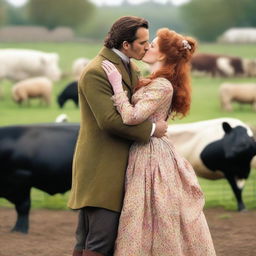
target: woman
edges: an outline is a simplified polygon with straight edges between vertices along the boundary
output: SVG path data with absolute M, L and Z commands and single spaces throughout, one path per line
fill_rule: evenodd
M 133 143 L 130 150 L 126 178 L 126 189 L 123 207 L 121 214 L 115 252 L 114 256 L 209 256 L 216 255 L 209 230 L 203 212 L 204 198 L 194 171 L 189 163 L 179 155 L 167 137 L 157 138 L 152 136 L 148 143 Z M 136 125 L 148 119 L 154 122 L 158 120 L 165 120 L 169 117 L 184 116 L 188 113 L 190 106 L 189 62 L 194 52 L 196 43 L 194 39 L 180 35 L 173 31 L 165 28 L 159 30 L 143 60 L 151 66 L 152 74 L 146 79 L 142 79 L 136 87 L 136 91 L 133 95 L 131 105 L 123 89 L 121 76 L 113 64 L 105 60 L 102 65 L 114 90 L 113 102 L 126 125 Z

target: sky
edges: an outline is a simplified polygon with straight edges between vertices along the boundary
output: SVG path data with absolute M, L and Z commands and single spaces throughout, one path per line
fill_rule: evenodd
M 89 0 L 92 2 L 98 5 L 102 5 L 104 2 L 104 4 L 113 5 L 118 5 L 122 3 L 124 1 L 122 0 Z M 174 4 L 178 5 L 189 1 L 190 0 L 153 0 L 156 2 L 164 4 L 171 1 Z M 129 3 L 134 4 L 138 4 L 148 1 L 146 0 L 128 0 Z
M 89 0 L 99 6 L 103 4 L 112 5 L 119 5 L 124 1 L 122 0 Z M 172 3 L 177 5 L 182 4 L 189 1 L 190 0 L 153 0 L 156 2 L 163 3 L 163 4 L 167 2 L 171 1 Z M 28 0 L 7 0 L 7 1 L 15 6 L 19 7 L 20 6 L 24 5 L 27 1 Z M 138 4 L 148 1 L 146 0 L 127 0 L 132 4 Z
M 27 0 L 8 0 L 6 1 L 16 6 L 21 6 L 27 2 Z

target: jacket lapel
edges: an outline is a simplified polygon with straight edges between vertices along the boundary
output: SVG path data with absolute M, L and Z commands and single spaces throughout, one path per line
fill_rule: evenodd
M 132 86 L 133 88 L 137 85 L 138 79 L 140 75 L 140 72 L 137 66 L 132 62 L 131 63 L 131 70 Z
M 110 49 L 106 48 L 108 47 L 103 47 L 99 53 L 99 55 L 100 55 L 107 59 L 113 63 L 114 63 L 117 68 L 120 72 L 122 76 L 122 79 L 126 86 L 132 91 L 132 82 L 128 73 L 123 63 L 122 62 L 121 58 L 114 52 Z M 133 71 L 132 72 L 133 74 Z

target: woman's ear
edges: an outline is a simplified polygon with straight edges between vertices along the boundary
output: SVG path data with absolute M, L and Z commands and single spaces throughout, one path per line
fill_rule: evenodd
M 157 58 L 158 61 L 162 61 L 165 60 L 166 56 L 165 54 L 161 53 L 160 53 Z

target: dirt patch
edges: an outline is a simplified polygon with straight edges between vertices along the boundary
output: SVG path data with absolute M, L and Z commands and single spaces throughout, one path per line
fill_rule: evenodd
M 256 210 L 245 211 L 243 212 L 228 211 L 221 208 L 213 208 L 211 209 L 206 209 L 205 214 L 210 228 L 214 243 L 217 254 L 217 256 L 256 256 L 256 230 L 255 226 L 256 222 Z
M 28 235 L 9 232 L 15 221 L 16 215 L 14 209 L 0 208 L 0 256 L 71 256 L 74 242 L 74 233 L 77 217 L 76 212 L 70 211 L 41 210 L 33 209 L 30 216 L 30 231 Z M 228 211 L 221 208 L 205 209 L 205 214 L 210 228 L 217 253 L 218 256 L 256 256 L 256 210 L 252 210 L 240 213 L 232 211 Z

